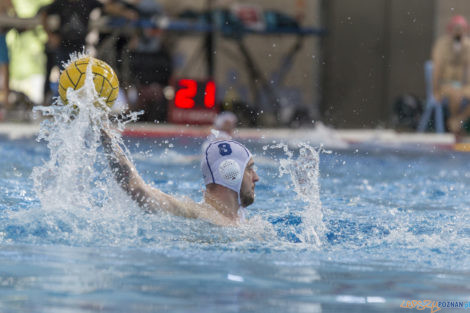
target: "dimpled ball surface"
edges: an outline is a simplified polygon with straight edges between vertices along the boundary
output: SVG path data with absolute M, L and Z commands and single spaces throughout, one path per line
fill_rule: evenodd
M 105 103 L 108 107 L 112 107 L 118 96 L 119 88 L 119 82 L 117 76 L 112 68 L 105 62 L 95 58 L 90 57 L 86 57 L 77 60 L 68 65 L 62 72 L 59 79 L 59 93 L 60 97 L 64 103 L 67 103 L 67 89 L 70 88 L 77 90 L 84 86 L 86 75 L 87 67 L 90 62 L 92 63 L 91 71 L 93 75 L 93 81 L 95 89 L 100 97 L 104 99 Z

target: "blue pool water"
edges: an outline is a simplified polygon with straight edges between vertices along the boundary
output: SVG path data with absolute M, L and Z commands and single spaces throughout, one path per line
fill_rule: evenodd
M 401 312 L 411 309 L 400 307 L 415 300 L 448 301 L 464 305 L 470 301 L 470 213 L 468 154 L 419 150 L 400 150 L 366 147 L 332 151 L 316 149 L 313 143 L 296 144 L 282 141 L 243 141 L 252 150 L 261 180 L 256 187 L 257 200 L 247 211 L 249 221 L 240 228 L 222 228 L 200 221 L 175 217 L 162 212 L 150 215 L 144 212 L 117 186 L 100 144 L 100 129 L 110 123 L 105 112 L 88 104 L 97 102 L 93 83 L 89 74 L 82 90 L 67 92 L 69 105 L 37 108 L 46 116 L 37 137 L 14 140 L 0 137 L 0 264 L 0 312 L 353 312 Z M 198 157 L 202 139 L 178 137 L 157 140 L 124 138 L 127 154 L 135 163 L 144 180 L 167 193 L 201 202 L 203 189 Z
M 214 227 L 204 222 L 170 216 L 164 213 L 145 214 L 122 191 L 113 179 L 99 145 L 94 146 L 93 132 L 80 136 L 92 138 L 78 154 L 75 140 L 61 130 L 56 136 L 39 142 L 32 138 L 12 140 L 0 136 L 0 247 L 0 312 L 406 312 L 411 309 L 400 308 L 404 300 L 470 301 L 470 211 L 468 154 L 445 151 L 405 150 L 398 151 L 360 147 L 344 150 L 314 152 L 309 146 L 297 147 L 281 140 L 265 142 L 243 141 L 254 153 L 261 179 L 256 188 L 257 200 L 247 211 L 251 221 L 240 229 Z M 124 139 L 137 168 L 146 181 L 168 193 L 201 201 L 202 180 L 197 156 L 202 139 L 180 137 L 163 139 Z M 320 158 L 319 169 L 315 165 L 315 156 Z M 442 308 L 443 312 L 460 310 Z

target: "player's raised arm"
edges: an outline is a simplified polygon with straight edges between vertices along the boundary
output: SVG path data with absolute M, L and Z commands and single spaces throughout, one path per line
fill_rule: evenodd
M 110 134 L 105 130 L 101 130 L 101 140 L 111 168 L 117 181 L 124 190 L 143 208 L 148 211 L 153 212 L 160 210 L 164 210 L 176 215 L 191 218 L 197 217 L 191 207 L 179 200 L 145 183 L 137 171 L 135 167 L 129 160 L 119 146 L 113 142 Z

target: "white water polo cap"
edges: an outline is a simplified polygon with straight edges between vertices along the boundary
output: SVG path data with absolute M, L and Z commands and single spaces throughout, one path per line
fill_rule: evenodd
M 207 147 L 204 154 L 202 156 L 201 165 L 204 181 L 206 185 L 212 183 L 224 186 L 238 193 L 238 199 L 240 204 L 240 190 L 246 166 L 252 155 L 246 147 L 240 143 L 233 140 L 220 140 L 211 142 Z

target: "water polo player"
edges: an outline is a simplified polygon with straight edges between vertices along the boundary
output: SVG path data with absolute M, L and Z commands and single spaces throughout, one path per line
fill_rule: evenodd
M 229 226 L 235 226 L 245 219 L 243 209 L 253 203 L 255 198 L 255 184 L 259 179 L 254 167 L 254 162 L 251 154 L 245 146 L 238 142 L 231 140 L 214 141 L 208 145 L 201 157 L 201 166 L 206 187 L 203 202 L 197 203 L 191 200 L 182 200 L 167 194 L 145 183 L 138 173 L 135 167 L 128 159 L 118 145 L 113 143 L 111 136 L 107 131 L 102 130 L 102 143 L 107 154 L 110 165 L 119 184 L 141 207 L 150 212 L 163 210 L 179 216 L 203 219 L 218 225 Z

